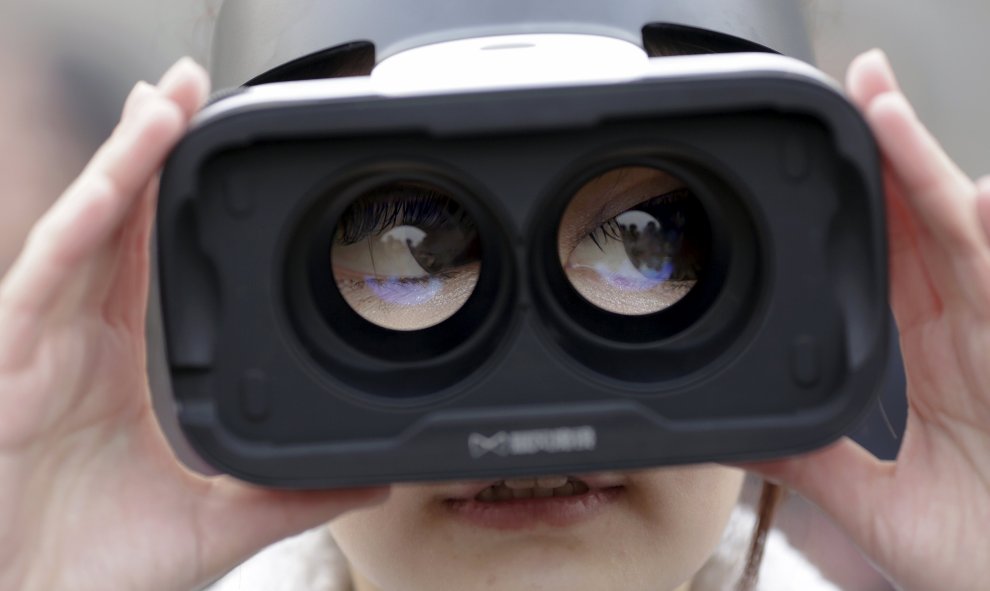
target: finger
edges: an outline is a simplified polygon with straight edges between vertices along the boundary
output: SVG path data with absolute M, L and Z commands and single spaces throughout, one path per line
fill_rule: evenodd
M 205 70 L 190 58 L 182 58 L 164 74 L 158 85 L 159 92 L 177 104 L 185 115 L 187 120 L 191 119 L 199 110 L 208 98 L 210 90 L 209 78 Z
M 874 518 L 881 504 L 887 501 L 893 464 L 881 462 L 849 438 L 843 438 L 835 444 L 807 455 L 776 461 L 745 464 L 740 467 L 760 475 L 773 482 L 783 484 L 797 491 L 826 512 L 863 547 L 873 547 L 871 543 L 877 533 L 873 531 Z
M 33 282 L 18 277 L 34 268 L 33 261 L 38 258 L 40 246 L 24 248 L 12 268 L 0 283 L 0 327 L 4 327 L 0 334 L 0 367 L 6 367 L 20 362 L 29 357 L 33 347 L 33 340 L 37 333 L 39 324 L 35 313 L 29 313 L 32 307 L 24 305 L 24 295 L 15 295 L 19 292 L 29 294 L 34 288 L 32 283 L 44 282 L 47 278 L 35 276 Z M 118 135 L 125 123 L 132 120 L 136 111 L 140 109 L 154 94 L 154 89 L 146 83 L 138 82 L 126 99 L 121 120 L 113 135 Z M 38 238 L 32 241 L 37 244 Z M 28 242 L 32 242 L 30 235 Z
M 904 197 L 914 211 L 912 216 L 916 223 L 935 239 L 937 243 L 919 243 L 920 251 L 944 262 L 931 269 L 933 273 L 943 272 L 947 275 L 939 284 L 950 287 L 958 282 L 944 266 L 945 257 L 932 252 L 934 246 L 947 249 L 944 254 L 969 256 L 980 248 L 977 229 L 972 214 L 974 187 L 968 178 L 951 160 L 918 119 L 913 109 L 901 92 L 890 64 L 883 52 L 874 50 L 857 57 L 850 66 L 847 76 L 847 87 L 852 98 L 865 114 L 879 141 L 886 157 L 890 161 Z M 968 275 L 972 269 L 967 269 L 963 274 Z
M 169 149 L 177 140 L 184 126 L 181 112 L 172 102 L 156 97 L 134 116 L 133 121 L 124 123 L 122 132 L 103 146 L 82 174 L 31 231 L 23 254 L 10 271 L 9 281 L 4 283 L 3 302 L 25 310 L 38 310 L 47 306 L 72 270 L 109 236 L 142 189 L 148 183 Z
M 899 329 L 903 333 L 941 311 L 942 303 L 927 264 L 936 250 L 931 234 L 923 229 L 904 200 L 904 189 L 890 163 L 885 158 L 884 168 L 888 237 L 890 260 L 891 303 Z M 853 101 L 864 113 L 876 97 L 889 92 L 901 92 L 885 53 L 877 48 L 860 55 L 852 61 L 846 76 L 846 88 Z
M 147 184 L 171 147 L 177 141 L 185 126 L 181 110 L 169 101 L 156 97 L 123 125 L 123 130 L 108 141 L 79 178 L 33 228 L 23 251 L 0 285 L 0 342 L 0 367 L 18 366 L 31 357 L 44 325 L 41 316 L 57 307 L 59 293 L 71 293 L 68 286 L 75 284 L 87 267 L 84 263 L 115 230 L 136 197 Z
M 903 335 L 941 313 L 943 305 L 928 267 L 931 250 L 923 245 L 932 241 L 931 237 L 923 234 L 902 196 L 902 190 L 889 166 L 885 164 L 884 169 L 888 238 L 891 306 L 899 331 Z
M 891 273 L 892 301 L 899 328 L 903 331 L 939 314 L 946 299 L 967 302 L 980 316 L 990 316 L 985 303 L 990 296 L 990 281 L 980 280 L 990 274 L 990 251 L 982 243 L 973 201 L 975 187 L 950 159 L 920 122 L 901 92 L 886 56 L 878 49 L 857 57 L 848 70 L 847 85 L 850 95 L 867 117 L 883 149 L 887 168 L 888 210 L 891 251 Z M 897 211 L 898 201 L 905 205 L 902 212 Z
M 133 117 L 134 113 L 141 109 L 148 100 L 153 97 L 156 93 L 155 87 L 143 81 L 137 83 L 125 101 L 122 113 L 121 121 L 128 121 Z
M 981 245 L 972 214 L 975 187 L 962 171 L 954 164 L 918 119 L 905 97 L 896 91 L 876 96 L 868 107 L 866 114 L 886 156 L 905 190 L 905 198 L 915 211 L 919 220 L 926 224 L 936 238 L 954 254 L 968 254 Z
M 977 199 L 978 213 L 983 228 L 985 240 L 990 244 L 990 175 L 981 179 L 978 183 L 978 195 Z
M 851 63 L 846 76 L 846 88 L 850 96 L 860 109 L 864 112 L 875 97 L 888 92 L 900 91 L 900 87 L 892 73 L 892 69 L 885 53 L 877 48 L 857 56 Z
M 157 178 L 147 186 L 123 224 L 124 229 L 120 242 L 113 281 L 108 287 L 106 295 L 96 302 L 102 306 L 104 318 L 121 321 L 135 330 L 143 330 L 146 311 L 150 266 L 149 257 L 149 244 L 157 197 Z M 166 98 L 178 105 L 187 119 L 192 117 L 207 99 L 209 92 L 209 80 L 205 71 L 189 58 L 183 58 L 164 74 L 158 85 L 158 91 Z
M 175 102 L 183 111 L 189 120 L 199 109 L 208 97 L 210 84 L 208 76 L 204 69 L 190 58 L 186 57 L 175 63 L 162 77 L 157 85 L 153 86 L 144 81 L 138 82 L 125 102 L 123 110 L 122 120 L 128 120 L 135 110 L 139 109 L 147 100 L 157 92 Z
M 157 180 L 153 180 L 144 190 L 144 194 L 135 205 L 124 224 L 125 229 L 121 237 L 113 278 L 102 298 L 93 302 L 102 307 L 103 317 L 112 322 L 118 321 L 129 327 L 137 335 L 144 334 L 150 277 L 150 236 L 157 203 Z
M 203 497 L 200 515 L 202 520 L 198 531 L 203 532 L 200 562 L 204 567 L 203 576 L 216 576 L 228 570 L 263 548 L 279 540 L 325 523 L 345 512 L 382 503 L 389 495 L 389 487 L 382 487 L 325 491 L 282 491 L 262 489 L 239 483 L 225 476 L 214 480 L 209 494 Z
M 41 326 L 37 317 L 53 306 L 57 298 L 85 266 L 81 264 L 115 233 L 119 224 L 148 183 L 194 113 L 205 100 L 209 85 L 205 72 L 191 60 L 182 60 L 162 78 L 163 92 L 139 82 L 126 102 L 121 123 L 108 141 L 98 152 L 84 172 L 34 228 L 22 253 L 0 285 L 0 324 L 6 328 L 0 336 L 0 365 L 21 363 L 31 355 Z M 135 266 L 147 271 L 146 257 L 130 265 L 115 265 L 119 273 L 133 272 Z M 95 285 L 93 290 L 107 292 L 107 285 Z M 150 225 L 150 215 L 143 219 Z
M 937 243 L 937 251 L 926 253 L 929 259 L 928 267 L 938 286 L 940 297 L 945 301 L 952 300 L 965 305 L 970 312 L 985 320 L 990 319 L 990 308 L 986 303 L 990 298 L 990 251 L 987 247 L 977 211 L 977 187 L 951 161 L 917 119 L 904 97 L 896 92 L 878 96 L 869 107 L 868 115 L 895 173 L 903 188 L 904 196 L 916 219 Z

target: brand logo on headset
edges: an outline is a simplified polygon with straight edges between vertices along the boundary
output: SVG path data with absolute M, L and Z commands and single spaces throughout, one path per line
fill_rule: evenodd
M 500 431 L 490 436 L 479 433 L 471 433 L 468 438 L 468 448 L 472 457 L 476 459 L 491 453 L 502 457 L 543 453 L 560 453 L 584 451 L 593 451 L 596 447 L 597 437 L 595 429 L 590 426 L 579 426 L 519 431 Z

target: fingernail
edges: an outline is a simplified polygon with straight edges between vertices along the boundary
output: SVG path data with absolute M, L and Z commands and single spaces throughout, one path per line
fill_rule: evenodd
M 900 90 L 900 86 L 894 73 L 892 65 L 887 54 L 882 49 L 876 48 L 868 52 L 871 60 L 875 60 L 880 67 L 880 70 L 890 87 L 895 89 Z
M 174 64 L 162 77 L 157 86 L 160 91 L 164 94 L 168 94 L 172 90 L 173 86 L 179 82 L 183 78 L 184 74 L 190 67 L 194 66 L 194 61 L 187 57 L 183 57 Z
M 156 93 L 155 88 L 145 81 L 140 81 L 135 86 L 130 93 L 125 101 L 122 111 L 122 115 L 121 120 L 126 119 L 139 110 L 146 103 L 148 99 Z
M 864 55 L 871 59 L 886 61 L 887 57 L 883 49 L 878 47 L 874 47 L 864 53 Z

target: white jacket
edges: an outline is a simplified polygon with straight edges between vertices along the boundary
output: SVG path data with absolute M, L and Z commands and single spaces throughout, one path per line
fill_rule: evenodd
M 209 587 L 206 591 L 350 591 L 346 562 L 331 536 L 328 527 L 322 526 L 268 547 Z M 693 580 L 691 591 L 732 591 L 741 574 L 756 521 L 752 508 L 740 504 L 733 512 L 719 546 Z M 768 537 L 757 591 L 840 591 L 838 587 L 826 580 L 815 567 L 790 545 L 783 534 L 773 529 Z

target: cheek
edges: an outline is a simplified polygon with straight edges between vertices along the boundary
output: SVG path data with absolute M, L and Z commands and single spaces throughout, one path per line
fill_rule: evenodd
M 404 501 L 400 486 L 394 486 L 391 494 L 385 503 L 366 509 L 348 512 L 330 523 L 330 529 L 341 548 L 349 555 L 359 556 L 387 546 L 392 543 L 401 543 L 400 539 L 410 526 L 407 522 L 414 513 L 410 511 L 402 511 Z
M 720 467 L 707 466 L 644 471 L 632 474 L 624 502 L 599 520 L 566 530 L 540 530 L 507 536 L 484 530 L 469 530 L 453 525 L 430 503 L 427 488 L 398 485 L 384 505 L 347 514 L 331 524 L 331 531 L 353 567 L 382 591 L 433 590 L 443 588 L 475 588 L 480 580 L 492 591 L 526 588 L 565 589 L 579 591 L 621 588 L 628 591 L 673 589 L 691 577 L 704 564 L 716 546 L 737 499 L 743 479 L 742 471 Z
M 379 584 L 382 589 L 414 588 L 397 582 L 415 580 L 425 574 L 419 566 L 424 555 L 449 547 L 457 547 L 444 539 L 444 531 L 431 522 L 431 514 L 424 510 L 423 493 L 414 486 L 394 485 L 388 500 L 383 504 L 363 510 L 351 511 L 331 522 L 329 527 L 334 538 L 350 564 L 367 578 Z
M 662 547 L 665 555 L 688 564 L 696 564 L 698 568 L 710 554 L 718 542 L 731 513 L 738 500 L 744 477 L 743 471 L 719 466 L 694 466 L 690 467 L 653 470 L 640 473 L 642 485 L 636 489 L 637 505 L 643 513 L 643 523 L 654 532 L 655 543 Z

